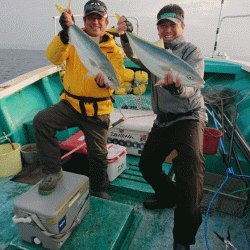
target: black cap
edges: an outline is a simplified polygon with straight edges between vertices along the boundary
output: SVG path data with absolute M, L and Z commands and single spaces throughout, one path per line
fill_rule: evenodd
M 101 1 L 97 0 L 91 0 L 87 2 L 84 7 L 84 17 L 85 17 L 90 14 L 98 14 L 102 16 L 102 17 L 106 17 L 108 16 L 107 13 L 107 8 L 105 4 Z
M 163 7 L 159 12 L 157 16 L 157 25 L 163 20 L 169 20 L 176 23 L 183 22 L 184 22 L 184 13 L 183 9 L 179 6 L 174 4 L 170 4 Z

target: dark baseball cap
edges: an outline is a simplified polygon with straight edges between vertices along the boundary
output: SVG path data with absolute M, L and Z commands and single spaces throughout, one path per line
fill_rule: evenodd
M 103 17 L 107 17 L 108 16 L 107 13 L 107 8 L 105 4 L 101 1 L 97 0 L 91 0 L 87 2 L 84 7 L 84 17 L 86 17 L 88 15 L 93 14 L 97 14 Z
M 157 26 L 163 20 L 169 20 L 176 23 L 183 22 L 184 22 L 184 13 L 183 9 L 179 6 L 174 4 L 170 4 L 163 7 L 159 12 L 157 16 Z

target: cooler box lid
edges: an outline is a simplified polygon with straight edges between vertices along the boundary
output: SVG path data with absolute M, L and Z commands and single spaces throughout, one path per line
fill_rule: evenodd
M 156 120 L 156 115 L 154 114 L 150 116 L 131 118 L 126 120 L 117 125 L 113 128 L 110 130 L 115 129 L 123 129 L 137 131 L 149 132 L 151 129 L 153 125 L 155 118 Z M 126 114 L 128 118 L 129 117 L 137 115 L 146 115 L 150 113 L 147 111 L 139 110 L 141 111 L 135 110 L 126 110 L 124 114 Z M 122 118 L 122 115 L 117 108 L 110 115 L 110 124 L 112 124 Z
M 89 178 L 86 176 L 68 172 L 64 171 L 55 191 L 51 194 L 47 196 L 40 195 L 38 192 L 38 186 L 40 182 L 20 197 L 14 202 L 14 209 L 20 209 L 24 211 L 37 214 L 39 216 L 41 215 L 45 217 L 54 219 L 59 218 L 59 214 L 66 209 L 66 206 L 70 204 L 71 201 L 77 193 L 81 190 L 84 192 L 89 190 Z
M 83 144 L 82 148 L 81 146 L 77 151 L 74 152 L 78 153 L 87 154 L 87 148 L 85 140 L 85 137 L 82 131 L 78 131 L 78 132 L 74 134 L 69 138 L 61 142 L 59 145 L 62 150 L 70 151 L 79 146 Z
M 107 145 L 108 153 L 108 164 L 111 164 L 115 162 L 120 158 L 126 154 L 127 152 L 127 148 L 119 145 L 113 144 L 109 144 Z

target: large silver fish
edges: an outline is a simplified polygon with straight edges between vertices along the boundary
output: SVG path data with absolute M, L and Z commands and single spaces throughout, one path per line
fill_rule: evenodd
M 117 75 L 113 66 L 106 56 L 100 48 L 98 44 L 92 39 L 83 31 L 75 25 L 69 26 L 68 33 L 70 42 L 75 48 L 79 57 L 83 64 L 88 70 L 90 72 L 89 76 L 95 76 L 99 73 L 102 73 L 104 77 L 104 83 L 108 83 L 111 88 L 115 89 L 119 89 L 120 83 Z M 61 13 L 65 10 L 58 6 L 57 7 Z
M 205 83 L 201 76 L 187 63 L 180 58 L 176 56 L 168 51 L 153 44 L 131 33 L 126 31 L 126 34 L 129 40 L 131 46 L 137 56 L 149 71 L 151 72 L 162 80 L 163 80 L 166 73 L 171 70 L 173 75 L 174 80 L 178 75 L 181 79 L 181 84 L 187 86 L 192 87 L 203 88 Z M 159 85 L 158 83 L 155 85 Z

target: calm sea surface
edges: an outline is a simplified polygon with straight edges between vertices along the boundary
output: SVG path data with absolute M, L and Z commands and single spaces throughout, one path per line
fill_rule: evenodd
M 24 74 L 37 69 L 51 64 L 48 60 L 45 55 L 45 51 L 41 50 L 37 50 L 9 49 L 0 49 L 0 84 Z
M 45 55 L 45 51 L 43 50 L 34 50 L 14 49 L 0 49 L 0 84 L 24 74 L 28 72 L 51 64 L 48 60 Z M 245 60 L 250 61 L 250 57 L 243 57 L 241 58 L 239 57 L 234 59 L 241 59 Z

